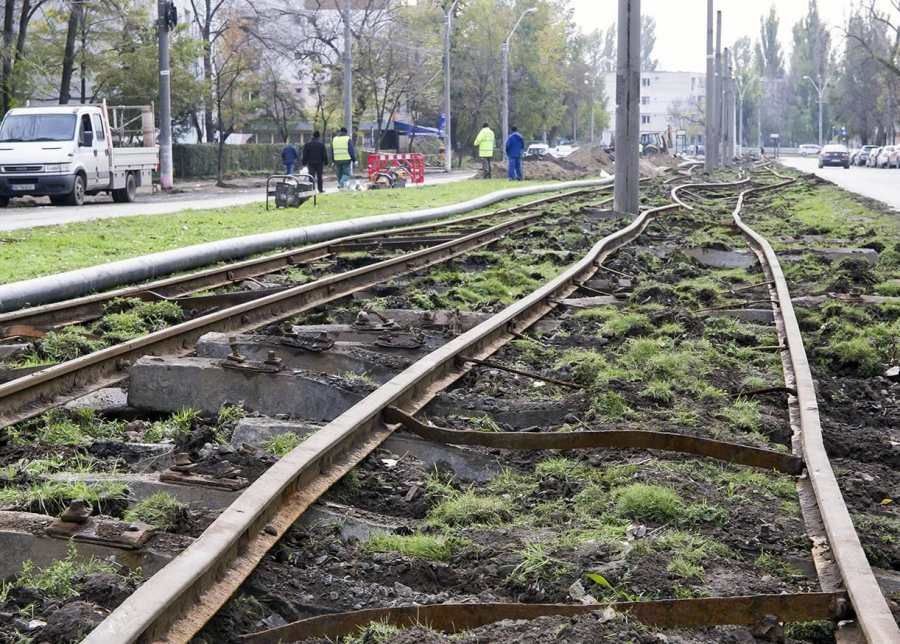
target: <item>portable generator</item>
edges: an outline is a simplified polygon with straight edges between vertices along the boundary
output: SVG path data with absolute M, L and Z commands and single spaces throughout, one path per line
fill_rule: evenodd
M 299 207 L 312 197 L 315 206 L 317 192 L 314 179 L 311 175 L 303 173 L 296 175 L 273 175 L 268 178 L 266 184 L 266 210 L 269 210 L 269 198 L 274 197 L 275 208 Z M 271 188 L 274 182 L 274 190 Z

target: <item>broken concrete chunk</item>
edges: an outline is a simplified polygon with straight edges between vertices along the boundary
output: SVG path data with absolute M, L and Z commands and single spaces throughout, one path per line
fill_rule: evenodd
M 221 368 L 222 361 L 202 358 L 175 358 L 143 357 L 132 368 L 128 401 L 131 406 L 150 411 L 173 413 L 185 408 L 195 409 L 209 414 L 216 414 L 223 406 L 242 404 L 247 411 L 270 415 L 281 413 L 308 420 L 321 421 L 332 420 L 363 398 L 374 386 L 358 380 L 351 380 L 310 372 L 284 370 L 272 373 Z

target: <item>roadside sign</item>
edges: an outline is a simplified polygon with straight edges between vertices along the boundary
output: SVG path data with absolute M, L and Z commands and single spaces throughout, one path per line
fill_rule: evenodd
M 676 136 L 685 136 L 686 134 L 686 130 L 682 129 L 678 129 L 677 131 L 676 129 Z
M 772 139 L 778 139 L 780 138 L 780 134 L 776 133 L 774 133 L 770 135 L 771 140 Z

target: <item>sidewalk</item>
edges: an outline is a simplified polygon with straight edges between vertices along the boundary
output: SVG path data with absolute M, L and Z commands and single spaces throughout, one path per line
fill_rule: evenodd
M 186 199 L 158 199 L 154 196 L 139 195 L 137 202 L 129 204 L 118 204 L 111 202 L 102 202 L 88 203 L 80 207 L 60 207 L 47 204 L 19 207 L 11 207 L 0 211 L 0 231 L 9 231 L 35 227 L 56 225 L 100 219 L 134 216 L 146 216 L 170 214 L 186 210 L 200 210 L 251 204 L 265 201 L 265 187 L 253 189 L 239 189 L 236 194 L 225 196 L 213 196 L 191 195 Z M 475 173 L 467 171 L 455 171 L 447 175 L 437 170 L 425 177 L 425 185 L 434 185 L 471 179 Z M 326 188 L 325 193 L 337 193 L 335 184 Z

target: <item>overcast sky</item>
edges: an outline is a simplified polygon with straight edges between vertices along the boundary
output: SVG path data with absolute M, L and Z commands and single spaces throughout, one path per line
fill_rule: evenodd
M 706 22 L 706 0 L 642 0 L 642 13 L 655 17 L 657 24 L 654 57 L 660 60 L 660 70 L 705 72 Z M 806 14 L 809 0 L 716 0 L 714 9 L 722 11 L 722 43 L 729 46 L 739 37 L 749 35 L 754 42 L 758 40 L 760 19 L 774 3 L 780 19 L 779 32 L 783 52 L 788 52 L 792 26 Z M 599 28 L 606 29 L 617 19 L 618 0 L 569 0 L 575 11 L 575 20 L 585 34 Z M 818 0 L 819 10 L 825 21 L 834 26 L 842 25 L 856 0 Z M 884 11 L 893 11 L 888 0 L 877 0 Z M 835 32 L 835 38 L 840 37 L 840 32 Z

